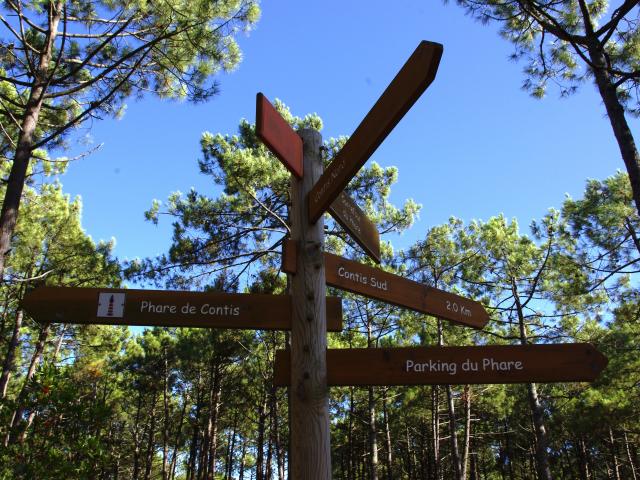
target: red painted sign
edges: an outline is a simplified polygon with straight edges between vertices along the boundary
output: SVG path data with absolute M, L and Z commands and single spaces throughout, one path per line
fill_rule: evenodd
M 258 93 L 256 107 L 256 132 L 261 141 L 265 144 L 274 155 L 280 159 L 287 169 L 299 179 L 303 177 L 303 149 L 302 140 L 262 93 Z

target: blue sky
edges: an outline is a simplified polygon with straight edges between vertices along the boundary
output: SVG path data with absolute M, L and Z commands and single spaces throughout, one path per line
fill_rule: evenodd
M 400 176 L 390 198 L 398 204 L 411 197 L 423 206 L 419 222 L 402 237 L 386 237 L 400 248 L 422 236 L 429 227 L 445 222 L 452 214 L 466 221 L 489 218 L 500 213 L 518 219 L 524 231 L 532 219 L 542 217 L 549 207 L 560 207 L 566 193 L 579 198 L 587 178 L 604 178 L 624 168 L 602 105 L 593 85 L 587 82 L 576 95 L 564 100 L 551 88 L 545 100 L 534 100 L 521 90 L 523 64 L 509 61 L 512 46 L 498 36 L 495 26 L 480 26 L 452 2 L 402 0 L 397 2 L 367 1 L 303 1 L 280 0 L 262 3 L 262 18 L 250 35 L 238 38 L 245 58 L 236 71 L 219 77 L 222 93 L 207 104 L 196 105 L 147 97 L 129 102 L 123 119 L 96 121 L 77 132 L 78 143 L 68 155 L 86 148 L 87 134 L 94 144 L 105 143 L 97 153 L 73 163 L 61 180 L 67 193 L 83 197 L 83 226 L 95 240 L 116 238 L 118 258 L 150 257 L 168 250 L 171 228 L 166 220 L 158 227 L 144 221 L 143 213 L 154 199 L 165 200 L 171 191 L 187 191 L 193 186 L 203 192 L 214 193 L 213 186 L 198 173 L 199 139 L 202 132 L 235 133 L 240 118 L 255 121 L 255 95 L 260 90 L 270 99 L 281 98 L 296 116 L 316 112 L 324 119 L 323 137 L 350 135 L 421 40 L 441 42 L 445 49 L 436 80 L 371 158 L 383 166 L 398 166 Z M 634 120 L 631 127 L 637 136 L 639 122 Z

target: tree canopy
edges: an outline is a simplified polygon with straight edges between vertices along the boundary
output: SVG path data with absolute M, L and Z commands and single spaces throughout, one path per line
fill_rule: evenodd
M 62 147 L 70 130 L 90 120 L 117 115 L 128 97 L 153 93 L 162 97 L 181 98 L 197 102 L 207 100 L 218 91 L 213 75 L 218 71 L 234 69 L 242 57 L 234 36 L 241 30 L 249 29 L 259 16 L 258 4 L 251 0 L 200 1 L 180 2 L 165 0 L 150 2 L 100 2 L 68 1 L 26 2 L 22 0 L 7 0 L 1 5 L 0 20 L 4 26 L 0 40 L 0 114 L 2 121 L 0 150 L 5 164 L 10 164 L 0 219 L 0 278 L 3 274 L 5 258 L 10 249 L 20 204 L 22 190 L 28 174 L 30 162 L 43 160 L 37 149 Z

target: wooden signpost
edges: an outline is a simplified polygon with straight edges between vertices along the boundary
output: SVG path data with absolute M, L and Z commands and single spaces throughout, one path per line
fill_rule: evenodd
M 327 384 L 333 386 L 460 384 L 503 384 L 510 383 L 594 381 L 608 363 L 608 359 L 588 343 L 568 344 L 518 345 L 502 345 L 455 347 L 431 347 L 332 349 L 327 350 Z M 277 351 L 274 379 L 274 383 L 279 386 L 289 385 L 290 360 L 288 351 Z
M 292 316 L 291 297 L 287 295 L 211 293 L 204 292 L 80 288 L 42 287 L 25 294 L 22 307 L 37 321 L 63 323 L 155 326 L 274 330 L 290 330 Z M 340 331 L 342 327 L 342 307 L 340 297 L 326 297 L 327 328 L 332 331 Z
M 331 254 L 325 252 L 324 257 L 326 281 L 328 285 L 388 303 L 451 321 L 478 329 L 482 329 L 488 321 L 489 316 L 482 304 L 473 300 L 435 288 L 426 286 L 419 283 L 391 273 Z M 282 270 L 288 273 L 295 273 L 295 243 L 289 241 L 284 244 Z
M 316 479 L 329 480 L 331 476 L 327 387 L 331 385 L 402 385 L 593 381 L 607 364 L 607 359 L 589 344 L 572 344 L 508 346 L 388 348 L 327 350 L 324 310 L 316 297 L 324 297 L 324 284 L 475 328 L 483 328 L 490 317 L 479 302 L 423 285 L 379 269 L 323 252 L 323 213 L 328 210 L 334 218 L 376 262 L 380 262 L 379 236 L 373 224 L 344 191 L 350 181 L 435 78 L 443 49 L 441 44 L 423 41 L 414 52 L 321 176 L 320 135 L 312 131 L 301 132 L 303 139 L 303 168 L 291 168 L 298 162 L 285 151 L 298 143 L 292 139 L 296 134 L 259 93 L 257 132 L 272 151 L 298 177 L 291 180 L 291 239 L 283 244 L 282 270 L 291 275 L 292 295 L 295 299 L 290 351 L 279 351 L 276 357 L 275 384 L 290 386 L 290 478 L 305 480 Z
M 290 295 L 238 294 L 199 292 L 77 288 L 39 288 L 26 294 L 22 306 L 36 321 L 49 322 L 190 327 L 291 330 L 290 350 L 278 352 L 276 359 L 275 384 L 290 385 L 290 478 L 297 480 L 331 480 L 330 429 L 328 385 L 394 385 L 593 381 L 607 364 L 607 359 L 588 344 L 457 347 L 429 347 L 327 350 L 326 332 L 341 330 L 342 312 L 340 298 L 325 297 L 326 284 L 348 291 L 475 328 L 483 328 L 490 317 L 479 302 L 423 285 L 393 274 L 324 252 L 324 229 L 322 215 L 327 209 L 337 221 L 373 259 L 380 263 L 379 235 L 374 225 L 344 191 L 348 183 L 435 78 L 443 49 L 441 44 L 423 41 L 414 52 L 323 174 L 321 135 L 313 130 L 294 131 L 261 93 L 257 95 L 256 134 L 292 173 L 289 219 L 292 240 L 285 243 L 282 270 L 290 274 Z
M 435 77 L 443 51 L 443 45 L 423 40 L 348 140 L 311 191 L 308 199 L 309 217 L 311 222 L 315 222 L 323 214 L 374 152 L 432 82 Z

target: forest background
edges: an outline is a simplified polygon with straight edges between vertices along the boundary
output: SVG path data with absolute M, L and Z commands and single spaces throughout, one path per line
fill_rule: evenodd
M 166 39 L 152 45 L 144 73 L 128 78 L 122 66 L 100 78 L 98 60 L 84 65 L 89 77 L 74 69 L 81 51 L 62 46 L 60 92 L 73 83 L 103 78 L 90 97 L 83 88 L 66 103 L 52 96 L 33 135 L 40 140 L 85 108 L 89 114 L 31 154 L 2 284 L 0 408 L 0 478 L 256 478 L 286 478 L 287 450 L 286 392 L 271 388 L 273 352 L 287 342 L 282 333 L 157 329 L 144 331 L 102 326 L 39 325 L 18 308 L 24 291 L 36 285 L 135 286 L 282 293 L 286 283 L 278 271 L 278 242 L 287 231 L 264 207 L 286 219 L 287 173 L 257 142 L 253 129 L 256 91 L 285 101 L 277 106 L 295 127 L 322 127 L 328 162 L 422 38 L 439 42 L 446 48 L 436 81 L 385 142 L 349 188 L 378 225 L 385 243 L 383 268 L 484 301 L 493 318 L 485 332 L 475 332 L 343 293 L 347 330 L 329 338 L 333 347 L 366 346 L 590 341 L 610 357 L 610 366 L 595 384 L 331 389 L 334 478 L 638 478 L 640 465 L 638 307 L 635 266 L 640 258 L 638 216 L 623 161 L 600 95 L 582 59 L 567 58 L 562 42 L 545 33 L 554 75 L 542 91 L 540 61 L 531 65 L 522 46 L 535 39 L 535 23 L 520 25 L 495 22 L 484 25 L 472 19 L 478 5 L 504 9 L 487 13 L 512 15 L 514 2 L 462 2 L 458 5 L 409 1 L 391 7 L 381 2 L 277 2 L 261 5 L 261 19 L 253 3 L 228 1 L 211 14 L 224 28 L 219 38 L 204 29 L 189 37 L 196 54 Z M 16 158 L 17 113 L 28 101 L 29 76 L 9 74 L 31 65 L 19 63 L 17 1 L 3 3 L 2 58 L 3 193 Z M 640 53 L 636 2 L 617 2 L 605 12 L 624 15 L 613 37 L 626 48 L 610 53 L 632 133 L 638 131 L 636 86 Z M 157 4 L 105 2 L 92 14 L 83 2 L 23 3 L 40 20 L 57 13 L 80 26 L 82 15 L 160 8 L 153 16 L 132 19 L 149 30 L 131 33 L 138 42 L 148 32 L 164 36 L 176 18 L 177 1 Z M 337 226 L 330 224 L 328 249 L 365 261 Z M 571 10 L 579 13 L 583 2 L 526 2 Z M 585 27 L 568 13 L 561 20 L 570 31 Z M 36 27 L 29 48 L 45 50 Z M 108 96 L 108 83 L 123 80 L 118 95 Z M 118 49 L 106 51 L 100 62 L 116 61 Z M 594 1 L 588 7 L 594 16 L 607 5 Z M 93 26 L 85 30 L 87 45 L 93 45 Z M 202 18 L 196 7 L 180 14 Z

